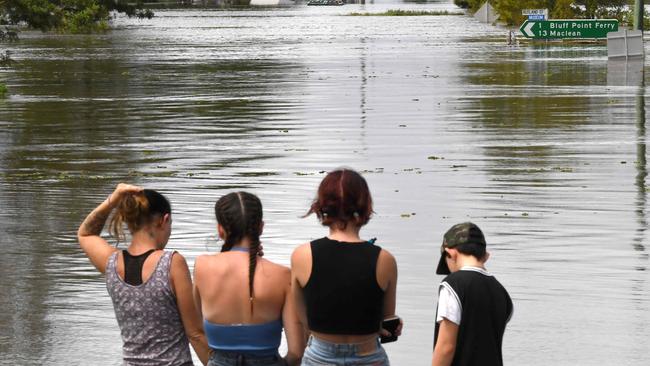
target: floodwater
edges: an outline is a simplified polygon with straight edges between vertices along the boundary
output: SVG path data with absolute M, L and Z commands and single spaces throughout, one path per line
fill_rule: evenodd
M 119 365 L 122 342 L 104 281 L 78 249 L 75 233 L 84 216 L 122 180 L 160 190 L 172 200 L 174 214 L 173 234 L 168 247 L 182 252 L 192 266 L 197 255 L 217 251 L 212 206 L 218 197 L 235 189 L 258 193 L 265 206 L 265 256 L 285 264 L 298 244 L 327 234 L 313 217 L 302 218 L 324 172 L 345 165 L 363 171 L 374 194 L 376 215 L 362 233 L 393 253 L 399 264 L 398 311 L 406 323 L 401 339 L 385 346 L 394 366 L 430 364 L 438 281 L 434 268 L 443 232 L 454 223 L 470 220 L 484 228 L 492 256 L 487 266 L 509 290 L 516 306 L 504 340 L 504 360 L 510 365 L 647 365 L 650 361 L 650 295 L 645 108 L 647 89 L 635 65 L 608 64 L 605 45 L 553 43 L 506 45 L 506 29 L 480 24 L 466 16 L 391 17 L 344 17 L 352 11 L 378 12 L 388 9 L 457 10 L 449 0 L 424 3 L 388 3 L 326 7 L 297 6 L 265 9 L 159 11 L 151 22 L 117 18 L 114 31 L 102 36 L 67 36 L 22 32 L 20 42 L 8 45 L 18 63 L 12 68 L 0 68 L 0 81 L 7 83 L 11 95 L 0 103 L 0 363 L 16 365 Z

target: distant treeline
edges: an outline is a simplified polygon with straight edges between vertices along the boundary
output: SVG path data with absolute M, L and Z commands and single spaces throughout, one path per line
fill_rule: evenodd
M 556 19 L 597 18 L 613 18 L 618 19 L 623 22 L 631 22 L 631 13 L 629 5 L 634 3 L 634 0 L 490 0 L 490 4 L 494 7 L 500 16 L 500 20 L 510 25 L 521 24 L 525 18 L 521 13 L 521 9 L 549 9 L 550 17 Z M 481 7 L 486 0 L 454 0 L 454 3 L 458 6 L 476 11 Z
M 23 23 L 31 27 L 45 31 L 56 31 L 74 33 L 85 33 L 107 29 L 110 15 L 113 11 L 140 18 L 151 18 L 153 14 L 152 10 L 144 9 L 142 0 L 20 0 L 0 0 L 0 22 L 7 24 L 18 24 Z
M 85 33 L 100 32 L 108 29 L 108 23 L 113 12 L 122 13 L 130 17 L 149 18 L 154 16 L 153 9 L 182 7 L 190 5 L 207 6 L 248 5 L 249 0 L 0 0 L 0 24 L 24 24 L 30 27 L 44 31 L 54 31 L 64 33 Z

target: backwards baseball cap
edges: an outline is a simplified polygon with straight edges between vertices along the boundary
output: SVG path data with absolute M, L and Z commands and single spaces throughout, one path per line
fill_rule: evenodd
M 484 235 L 478 226 L 470 222 L 453 225 L 444 235 L 443 242 L 441 246 L 441 256 L 435 273 L 441 275 L 451 273 L 446 261 L 447 254 L 444 248 L 454 248 L 460 245 L 467 244 L 475 244 L 483 246 L 486 246 Z

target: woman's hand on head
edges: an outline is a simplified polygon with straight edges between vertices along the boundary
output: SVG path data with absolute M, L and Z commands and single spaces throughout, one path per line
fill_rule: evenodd
M 139 186 L 123 183 L 119 183 L 112 194 L 109 197 L 109 203 L 116 204 L 122 200 L 122 199 L 128 195 L 138 194 L 143 192 L 143 188 Z

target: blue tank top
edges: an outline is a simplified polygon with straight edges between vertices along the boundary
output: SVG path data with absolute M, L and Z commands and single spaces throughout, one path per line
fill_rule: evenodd
M 261 324 L 245 324 L 227 325 L 217 324 L 204 320 L 204 328 L 210 348 L 219 350 L 252 354 L 263 356 L 269 356 L 276 355 L 281 342 L 281 337 L 283 325 L 281 319 Z

